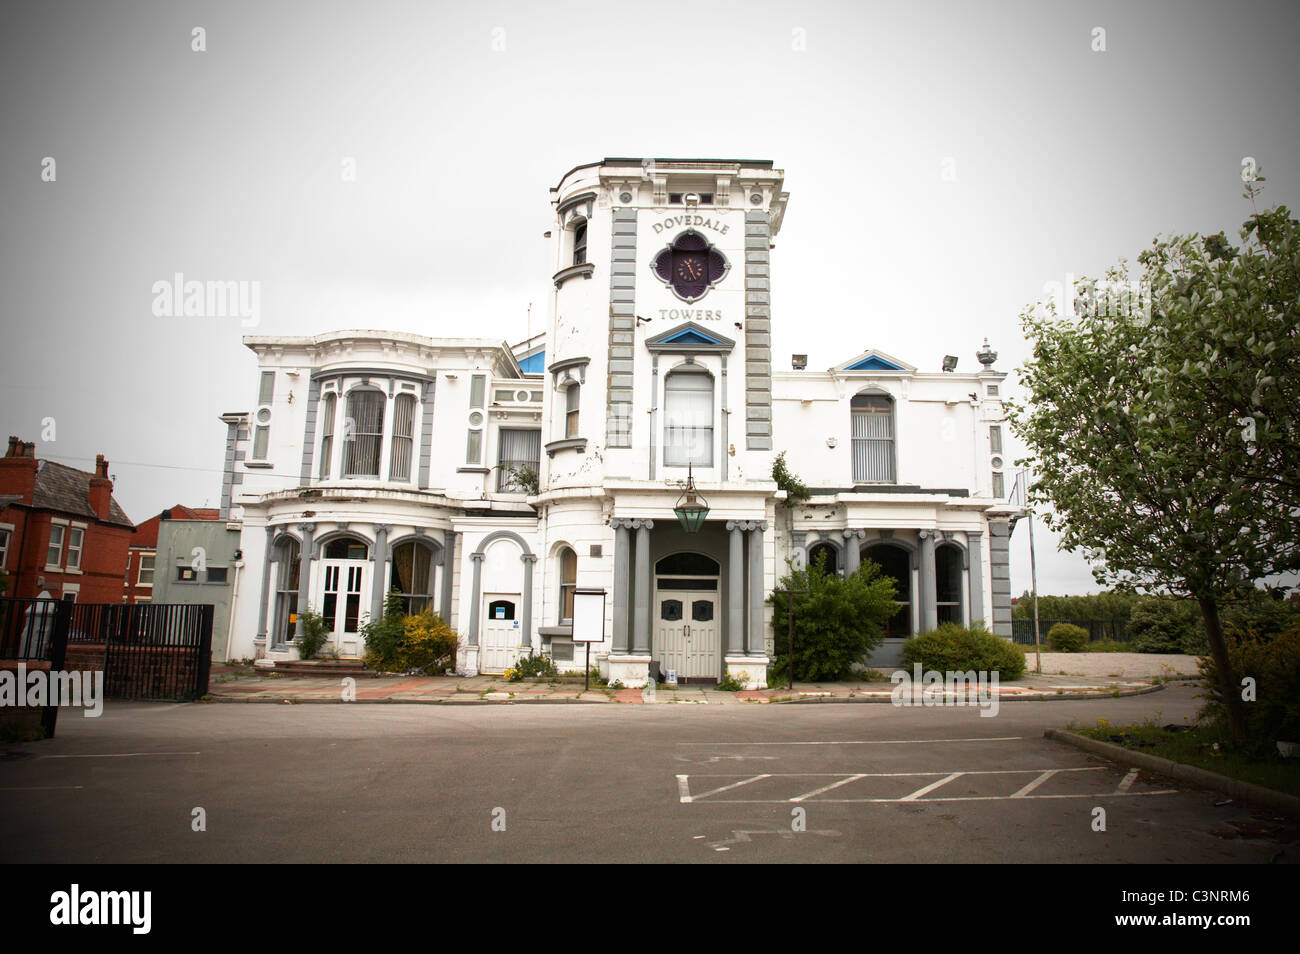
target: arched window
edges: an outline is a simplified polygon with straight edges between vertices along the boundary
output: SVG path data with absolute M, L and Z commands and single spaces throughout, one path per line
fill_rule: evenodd
M 572 266 L 585 264 L 586 260 L 587 246 L 587 225 L 586 221 L 582 221 L 574 227 L 573 251 Z
M 273 615 L 272 644 L 282 646 L 294 638 L 300 576 L 300 545 L 293 537 L 284 536 L 274 547 L 272 560 L 277 564 L 275 579 L 275 603 Z
M 364 560 L 368 558 L 368 545 L 362 540 L 352 537 L 337 537 L 325 544 L 323 556 L 326 559 Z
M 665 379 L 665 402 L 664 465 L 682 467 L 692 464 L 711 466 L 713 462 L 713 378 L 702 369 L 678 370 L 668 373 Z
M 404 609 L 408 614 L 419 613 L 433 607 L 432 594 L 434 590 L 433 552 L 431 548 L 415 540 L 397 545 L 393 550 L 389 592 L 396 591 L 403 601 Z
M 390 481 L 410 481 L 413 451 L 416 398 L 410 394 L 401 394 L 395 399 L 390 468 Z
M 567 546 L 559 551 L 559 608 L 560 624 L 572 623 L 574 600 L 577 577 L 577 559 L 575 551 Z
M 895 583 L 895 601 L 900 604 L 899 610 L 886 622 L 884 634 L 891 637 L 905 637 L 911 634 L 911 561 L 909 552 L 901 547 L 890 545 L 876 545 L 867 549 L 864 554 L 865 558 L 880 566 L 882 575 L 892 578 Z
M 939 623 L 950 622 L 961 625 L 963 621 L 962 582 L 963 575 L 962 552 L 958 547 L 947 545 L 940 545 L 935 552 L 936 576 L 936 600 Z
M 326 395 L 323 405 L 322 440 L 321 444 L 320 477 L 325 480 L 330 477 L 334 444 L 334 433 L 337 398 L 335 393 L 331 392 Z
M 381 391 L 366 389 L 358 389 L 351 392 L 348 397 L 344 437 L 345 450 L 344 477 L 378 477 L 381 452 L 385 397 Z
M 820 560 L 824 560 L 824 568 L 826 573 L 837 576 L 839 572 L 839 563 L 837 550 L 830 544 L 825 542 L 815 544 L 809 548 L 807 559 L 809 565 L 814 565 Z
M 895 451 L 894 402 L 888 395 L 864 392 L 853 397 L 851 403 L 853 478 L 855 483 L 895 483 Z
M 566 388 L 565 438 L 577 438 L 579 434 L 580 384 L 573 382 Z

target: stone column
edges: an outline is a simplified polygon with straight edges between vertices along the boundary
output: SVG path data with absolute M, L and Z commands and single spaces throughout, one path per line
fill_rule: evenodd
M 303 627 L 302 621 L 303 613 L 309 608 L 310 588 L 310 570 L 313 557 L 313 546 L 314 524 L 304 523 L 297 526 L 301 536 L 300 561 L 300 577 L 297 610 L 297 620 L 295 628 L 295 637 L 302 635 Z
M 764 569 L 763 534 L 767 527 L 766 521 L 754 521 L 750 523 L 749 542 L 749 620 L 748 655 L 764 655 Z
M 469 622 L 467 635 L 468 641 L 467 645 L 473 647 L 478 646 L 479 612 L 481 577 L 481 568 L 485 553 L 476 552 L 469 555 L 473 564 L 472 591 L 472 601 L 469 612 Z
M 447 624 L 451 625 L 453 582 L 455 566 L 455 553 L 457 534 L 452 531 L 445 531 L 444 536 L 444 544 L 442 550 L 442 577 L 440 585 L 440 609 L 439 614 Z
M 729 534 L 729 546 L 727 624 L 726 656 L 738 656 L 744 654 L 744 549 L 743 544 L 744 522 L 728 521 L 725 526 Z
M 265 640 L 267 636 L 267 624 L 271 562 L 273 551 L 272 543 L 275 531 L 274 527 L 268 525 L 266 529 L 264 561 L 262 571 L 260 602 L 259 606 L 257 638 Z
M 939 532 L 935 530 L 920 530 L 919 594 L 921 613 L 921 631 L 926 632 L 936 629 L 938 624 L 937 608 L 935 550 L 935 538 Z
M 621 654 L 629 652 L 629 635 L 628 631 L 629 615 L 629 600 L 632 590 L 629 584 L 630 548 L 631 540 L 630 521 L 616 518 L 611 521 L 611 526 L 615 531 L 614 570 L 613 575 L 613 635 L 612 652 Z
M 521 649 L 527 648 L 531 654 L 532 646 L 532 599 L 534 568 L 538 558 L 534 553 L 523 553 L 520 558 L 524 565 L 524 573 L 522 603 L 520 645 Z
M 633 645 L 633 653 L 639 655 L 648 655 L 650 651 L 650 613 L 652 564 L 650 558 L 649 536 L 653 525 L 653 520 L 638 520 L 633 522 L 637 529 L 635 563 L 635 589 Z
M 861 558 L 861 542 L 865 535 L 865 530 L 857 529 L 848 529 L 843 532 L 844 541 L 844 575 L 846 579 L 859 569 Z
M 966 553 L 969 570 L 969 618 L 972 625 L 985 619 L 983 598 L 982 563 L 983 534 L 978 532 L 968 532 Z
M 387 536 L 391 529 L 391 525 L 378 525 L 374 527 L 376 535 L 376 542 L 374 547 L 372 589 L 371 621 L 378 621 L 383 616 L 383 603 L 385 595 L 385 565 L 388 559 Z

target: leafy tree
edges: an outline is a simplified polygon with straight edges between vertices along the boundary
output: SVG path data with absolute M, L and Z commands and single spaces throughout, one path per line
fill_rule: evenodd
M 1030 500 L 1051 505 L 1044 522 L 1060 532 L 1064 550 L 1091 550 L 1097 581 L 1190 597 L 1199 604 L 1233 740 L 1245 743 L 1247 728 L 1219 617 L 1219 602 L 1251 581 L 1300 569 L 1300 415 L 1299 290 L 1300 224 L 1282 206 L 1250 215 L 1240 231 L 1241 245 L 1235 247 L 1222 235 L 1159 238 L 1137 258 L 1141 268 L 1138 296 L 1113 294 L 1134 288 L 1124 261 L 1107 273 L 1108 283 L 1083 285 L 1083 311 L 1071 322 L 1050 308 L 1026 310 L 1021 319 L 1034 353 L 1020 373 L 1029 400 L 1009 403 L 1012 425 L 1030 450 L 1027 462 L 1036 472 Z M 1251 181 L 1245 191 L 1253 206 L 1260 187 Z
M 793 569 L 782 579 L 779 590 L 808 590 L 793 596 L 794 658 L 795 679 L 804 681 L 837 680 L 847 676 L 883 639 L 883 625 L 898 611 L 893 578 L 882 576 L 879 566 L 870 560 L 864 560 L 857 571 L 846 579 L 826 570 L 824 553 L 819 557 L 802 571 Z M 789 595 L 774 592 L 767 600 L 774 608 L 774 668 L 781 673 L 787 672 L 789 649 L 787 622 Z

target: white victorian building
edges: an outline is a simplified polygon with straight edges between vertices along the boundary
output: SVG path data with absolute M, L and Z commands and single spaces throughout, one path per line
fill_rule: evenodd
M 260 362 L 256 406 L 225 417 L 228 429 L 223 511 L 243 526 L 231 658 L 294 659 L 295 614 L 309 607 L 324 614 L 341 657 L 362 655 L 360 628 L 395 588 L 412 608 L 434 608 L 462 635 L 461 671 L 501 672 L 523 651 L 546 652 L 563 669 L 584 665 L 570 638 L 575 587 L 605 589 L 608 639 L 592 651 L 608 678 L 641 686 L 656 667 L 685 679 L 716 680 L 729 671 L 764 686 L 773 633 L 765 601 L 788 565 L 822 552 L 841 573 L 870 557 L 897 580 L 901 606 L 873 663 L 893 664 L 903 638 L 946 621 L 984 621 L 1010 637 L 1008 540 L 1017 510 L 1006 503 L 1000 374 L 986 345 L 977 372 L 925 371 L 873 350 L 825 371 L 773 370 L 771 343 L 771 314 L 768 258 L 787 207 L 782 174 L 770 161 L 606 159 L 569 170 L 552 191 L 554 276 L 548 331 L 523 344 L 366 331 L 244 339 Z M 698 532 L 686 532 L 673 512 L 689 474 L 711 508 Z M 780 451 L 814 496 L 791 509 L 770 476 Z

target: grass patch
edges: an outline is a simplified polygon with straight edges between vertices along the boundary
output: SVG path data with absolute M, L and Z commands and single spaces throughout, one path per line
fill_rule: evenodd
M 1150 723 L 1140 725 L 1112 726 L 1104 719 L 1099 719 L 1097 725 L 1091 727 L 1071 726 L 1071 730 L 1084 736 L 1205 769 L 1233 778 L 1295 795 L 1300 795 L 1300 761 L 1282 759 L 1280 755 L 1257 759 L 1230 750 L 1217 730 L 1210 726 L 1192 725 L 1158 725 Z
M 1132 643 L 1113 640 L 1099 640 L 1086 644 L 1082 651 L 1090 653 L 1124 652 L 1127 653 L 1136 652 Z

